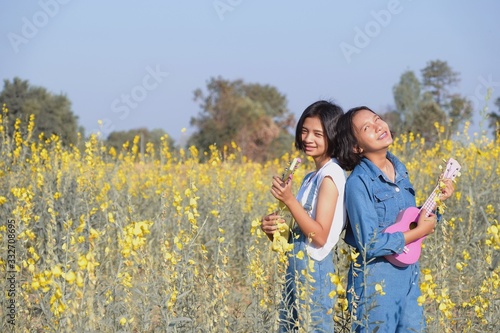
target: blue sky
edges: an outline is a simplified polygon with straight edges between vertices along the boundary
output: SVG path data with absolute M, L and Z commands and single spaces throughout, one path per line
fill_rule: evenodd
M 430 60 L 444 60 L 461 75 L 461 82 L 453 91 L 471 98 L 477 111 L 474 128 L 479 129 L 479 110 L 483 108 L 486 88 L 492 88 L 490 110 L 494 110 L 493 101 L 500 96 L 500 2 L 494 0 L 476 1 L 385 0 L 381 1 L 298 1 L 228 0 L 186 1 L 100 1 L 62 0 L 14 1 L 0 0 L 0 78 L 11 80 L 17 76 L 54 93 L 64 93 L 71 101 L 73 110 L 88 133 L 98 130 L 98 119 L 106 122 L 100 131 L 105 135 L 114 130 L 126 130 L 139 127 L 162 128 L 180 144 L 194 129 L 189 126 L 190 118 L 198 115 L 201 109 L 193 100 L 193 90 L 206 87 L 209 78 L 221 76 L 225 79 L 272 85 L 287 97 L 289 109 L 298 117 L 306 106 L 318 99 L 334 100 L 345 109 L 364 104 L 382 113 L 394 104 L 392 90 L 404 71 L 413 70 L 420 78 L 420 72 Z

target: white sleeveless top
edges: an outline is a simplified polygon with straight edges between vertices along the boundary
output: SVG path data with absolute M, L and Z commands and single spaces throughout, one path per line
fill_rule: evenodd
M 308 213 L 312 219 L 316 219 L 316 214 L 317 198 L 320 186 L 324 178 L 329 176 L 334 182 L 338 190 L 339 195 L 336 204 L 334 216 L 328 237 L 324 246 L 318 247 L 308 241 L 306 248 L 309 256 L 318 261 L 324 259 L 337 243 L 339 239 L 346 222 L 346 211 L 344 203 L 344 197 L 346 178 L 345 172 L 337 163 L 336 159 L 332 158 L 319 170 L 302 184 L 296 197 L 301 204 L 305 206 L 310 192 L 313 187 L 315 192 L 313 195 L 311 205 L 312 209 Z M 316 181 L 317 186 L 313 186 Z

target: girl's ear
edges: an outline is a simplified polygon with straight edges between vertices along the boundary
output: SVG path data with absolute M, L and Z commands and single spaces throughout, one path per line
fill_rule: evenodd
M 357 154 L 361 154 L 363 153 L 363 149 L 361 148 L 357 145 L 353 147 L 353 151 Z

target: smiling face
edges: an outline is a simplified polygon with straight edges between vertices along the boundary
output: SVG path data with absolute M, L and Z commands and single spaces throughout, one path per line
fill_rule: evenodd
M 364 110 L 357 111 L 352 120 L 353 129 L 357 140 L 358 147 L 356 148 L 358 153 L 365 155 L 383 150 L 384 151 L 392 144 L 393 140 L 388 124 L 384 121 L 376 114 L 368 110 Z
M 301 137 L 303 145 L 303 150 L 305 154 L 312 157 L 316 160 L 326 157 L 327 144 L 326 139 L 321 121 L 318 117 L 308 117 L 303 121 L 302 131 Z

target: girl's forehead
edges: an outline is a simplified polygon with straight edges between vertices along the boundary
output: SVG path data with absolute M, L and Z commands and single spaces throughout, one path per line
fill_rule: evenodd
M 369 110 L 363 109 L 361 109 L 354 114 L 354 118 L 359 117 L 370 117 L 370 118 L 376 115 L 376 113 Z
M 314 122 L 321 123 L 321 121 L 319 117 L 317 116 L 310 116 L 306 118 L 305 117 L 304 122 L 310 122 L 310 123 Z
M 355 122 L 362 122 L 373 119 L 373 118 L 377 116 L 377 114 L 371 111 L 367 110 L 358 110 L 353 116 L 352 121 Z
M 316 117 L 307 117 L 304 121 L 303 126 L 306 127 L 313 127 L 322 128 L 322 123 L 320 119 L 321 118 L 314 116 Z

